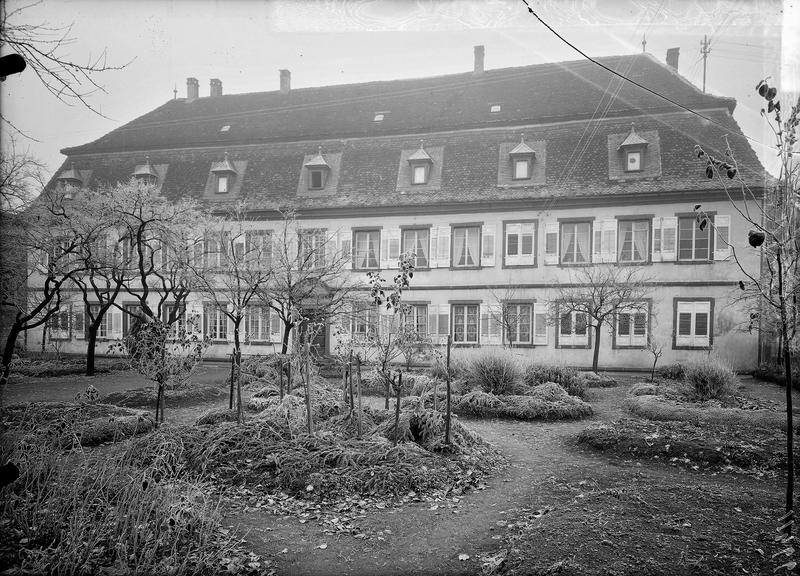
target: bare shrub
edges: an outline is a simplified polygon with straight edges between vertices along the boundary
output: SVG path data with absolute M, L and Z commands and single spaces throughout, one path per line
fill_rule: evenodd
M 480 389 L 487 393 L 500 394 L 513 394 L 520 391 L 520 371 L 518 358 L 508 352 L 502 351 L 484 352 L 468 361 L 463 378 L 468 388 L 474 390 Z
M 709 361 L 687 365 L 685 368 L 684 381 L 692 387 L 695 399 L 702 401 L 713 399 L 721 399 L 732 395 L 735 391 L 738 384 L 738 378 L 730 366 L 719 359 L 710 359 Z

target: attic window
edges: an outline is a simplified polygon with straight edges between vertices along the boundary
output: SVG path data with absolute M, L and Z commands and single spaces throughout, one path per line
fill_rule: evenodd
M 648 141 L 636 133 L 633 122 L 630 132 L 624 141 L 618 146 L 618 151 L 622 153 L 624 164 L 622 169 L 626 172 L 638 172 L 643 170 Z
M 158 174 L 151 164 L 148 156 L 144 165 L 136 165 L 133 176 L 140 185 L 149 186 L 156 186 L 158 183 Z
M 235 167 L 228 158 L 227 152 L 225 152 L 223 161 L 215 163 L 212 167 L 211 171 L 214 177 L 214 191 L 218 194 L 227 194 L 232 187 L 238 172 Z
M 535 156 L 535 151 L 524 142 L 524 134 L 521 135 L 520 143 L 509 152 L 509 156 L 512 164 L 512 180 L 531 180 L 532 166 Z
M 325 188 L 326 181 L 330 166 L 325 159 L 322 153 L 321 145 L 318 149 L 318 154 L 305 163 L 304 167 L 308 170 L 307 174 L 308 190 L 321 190 Z
M 225 125 L 220 128 L 220 132 L 228 132 L 230 129 L 230 125 Z
M 420 140 L 420 148 L 408 157 L 411 173 L 411 185 L 417 185 L 429 183 L 430 171 L 433 161 L 429 154 L 424 149 L 424 144 Z
M 72 163 L 71 168 L 60 173 L 57 179 L 63 190 L 65 199 L 70 199 L 76 191 L 80 189 L 83 185 L 80 173 L 74 167 Z
M 490 108 L 490 113 L 497 113 L 501 112 L 501 104 L 497 103 L 489 104 Z
M 385 118 L 385 116 L 389 113 L 384 111 L 385 112 L 377 112 L 375 113 L 373 121 L 376 122 L 382 122 Z

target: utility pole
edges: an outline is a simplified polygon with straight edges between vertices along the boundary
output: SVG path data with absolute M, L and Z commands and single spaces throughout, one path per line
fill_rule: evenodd
M 707 35 L 704 35 L 704 39 L 701 42 L 701 48 L 700 52 L 703 58 L 703 92 L 706 93 L 706 68 L 707 56 L 711 51 L 710 46 L 709 48 L 710 43 L 707 38 Z

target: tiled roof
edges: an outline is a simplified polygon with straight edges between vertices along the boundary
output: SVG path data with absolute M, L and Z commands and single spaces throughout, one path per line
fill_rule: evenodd
M 504 127 L 425 134 L 425 144 L 430 150 L 441 149 L 441 181 L 435 190 L 418 194 L 402 194 L 397 187 L 399 169 L 404 151 L 415 150 L 420 142 L 414 137 L 400 135 L 347 139 L 315 140 L 313 146 L 303 142 L 258 143 L 253 145 L 150 151 L 150 158 L 155 166 L 169 166 L 161 184 L 162 194 L 173 199 L 185 194 L 202 200 L 211 168 L 227 149 L 233 162 L 247 162 L 238 197 L 245 197 L 253 208 L 273 209 L 290 205 L 314 209 L 355 209 L 363 207 L 398 207 L 427 205 L 530 200 L 550 198 L 556 205 L 560 198 L 594 197 L 611 195 L 632 196 L 688 191 L 700 200 L 704 191 L 719 190 L 719 182 L 705 178 L 704 167 L 694 154 L 694 145 L 700 143 L 708 152 L 723 157 L 726 134 L 735 152 L 741 173 L 752 186 L 764 186 L 764 171 L 751 147 L 726 109 L 706 112 L 715 123 L 703 121 L 687 112 L 637 117 L 636 128 L 644 134 L 655 131 L 659 141 L 661 166 L 660 177 L 613 180 L 609 178 L 608 135 L 628 133 L 630 117 L 524 127 L 530 142 L 546 142 L 546 174 L 534 185 L 498 186 L 498 158 L 501 147 L 519 140 L 519 128 Z M 128 180 L 141 154 L 122 152 L 70 157 L 64 166 L 74 162 L 77 169 L 93 169 L 89 186 Z M 302 197 L 297 193 L 305 160 L 315 153 L 321 143 L 328 156 L 339 158 L 335 171 L 338 181 L 332 194 Z
M 480 74 L 467 73 L 426 78 L 296 89 L 283 94 L 279 91 L 172 100 L 91 143 L 62 150 L 66 155 L 129 150 L 150 150 L 198 146 L 230 146 L 238 144 L 335 139 L 424 132 L 494 126 L 504 126 L 577 120 L 593 117 L 599 101 L 608 102 L 606 117 L 674 111 L 676 107 L 630 83 L 621 82 L 609 72 L 588 61 L 581 60 L 484 71 Z M 607 66 L 693 109 L 734 108 L 736 100 L 705 94 L 647 53 L 599 59 Z M 392 110 L 381 122 L 374 122 L 375 110 Z M 489 102 L 502 104 L 502 112 L 489 113 Z M 615 88 L 616 97 L 608 103 L 609 86 Z
M 509 151 L 509 155 L 513 156 L 516 155 L 534 155 L 535 151 L 531 147 L 525 143 L 523 135 L 519 144 Z
M 634 146 L 647 145 L 648 141 L 643 138 L 635 132 L 634 125 L 632 122 L 630 132 L 624 141 L 619 145 L 618 149 L 622 149 L 629 146 Z

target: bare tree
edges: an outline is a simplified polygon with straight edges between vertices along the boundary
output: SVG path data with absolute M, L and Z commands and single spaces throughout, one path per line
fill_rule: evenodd
M 28 149 L 19 150 L 15 137 L 9 137 L 6 146 L 0 153 L 0 218 L 4 213 L 22 209 L 26 206 L 45 188 L 45 165 L 31 154 Z
M 242 339 L 262 339 L 269 332 L 268 315 L 259 312 L 267 309 L 267 304 L 258 298 L 266 287 L 272 275 L 272 243 L 270 234 L 251 228 L 248 224 L 246 202 L 239 202 L 232 207 L 224 218 L 209 222 L 204 239 L 205 262 L 191 261 L 191 268 L 194 273 L 192 283 L 195 291 L 203 295 L 225 318 L 230 320 L 233 328 L 233 353 L 234 376 L 231 380 L 230 408 L 233 408 L 234 379 L 236 392 L 237 420 L 241 422 L 243 411 L 241 396 L 241 349 Z
M 12 52 L 24 57 L 28 67 L 38 78 L 47 91 L 60 101 L 69 105 L 80 104 L 98 115 L 103 116 L 88 100 L 93 93 L 105 91 L 96 78 L 99 73 L 125 68 L 130 62 L 117 66 L 108 63 L 105 49 L 96 58 L 89 57 L 85 64 L 80 64 L 66 54 L 66 50 L 75 40 L 72 36 L 72 25 L 64 26 L 52 26 L 47 23 L 33 24 L 24 21 L 26 11 L 42 3 L 33 2 L 10 9 L 5 1 L 0 6 L 0 49 L 4 53 Z M 15 130 L 22 133 L 4 114 L 0 114 L 0 118 Z
M 586 322 L 583 329 L 594 329 L 594 349 L 592 365 L 593 372 L 598 369 L 600 342 L 603 324 L 612 329 L 614 317 L 621 312 L 630 311 L 647 314 L 647 305 L 643 301 L 649 293 L 647 282 L 640 269 L 633 267 L 622 267 L 606 264 L 600 264 L 582 268 L 571 274 L 569 283 L 560 285 L 553 315 L 556 323 L 571 325 L 574 316 L 576 323 Z
M 281 353 L 286 355 L 292 330 L 304 322 L 312 321 L 325 323 L 343 313 L 357 284 L 350 281 L 344 272 L 350 266 L 350 251 L 336 248 L 336 233 L 314 228 L 302 229 L 294 212 L 290 210 L 284 212 L 280 228 L 273 234 L 272 273 L 270 282 L 261 291 L 261 297 L 277 315 L 282 325 Z
M 72 216 L 65 207 L 64 199 L 57 194 L 45 193 L 25 211 L 6 215 L 3 228 L 0 267 L 0 305 L 10 322 L 2 356 L 2 374 L 0 378 L 0 396 L 7 381 L 18 336 L 25 331 L 44 325 L 58 312 L 62 303 L 63 290 L 75 276 L 84 271 L 83 263 L 79 257 L 86 238 L 67 226 L 67 220 Z M 9 258 L 14 254 L 23 254 L 22 259 Z M 24 273 L 18 273 L 20 265 Z
M 762 79 L 755 89 L 764 99 L 767 107 L 761 111 L 774 135 L 780 163 L 780 174 L 763 195 L 752 190 L 743 177 L 733 149 L 726 143 L 725 158 L 717 158 L 709 154 L 699 145 L 695 147 L 696 154 L 705 165 L 706 177 L 718 179 L 726 193 L 731 205 L 749 225 L 748 240 L 750 246 L 761 249 L 761 261 L 756 270 L 742 261 L 726 230 L 720 230 L 715 221 L 704 212 L 700 203 L 694 206 L 700 228 L 709 226 L 714 230 L 716 239 L 728 248 L 732 258 L 745 278 L 739 284 L 745 300 L 749 302 L 751 323 L 758 323 L 759 330 L 778 335 L 778 360 L 782 361 L 785 374 L 787 431 L 786 440 L 787 459 L 786 514 L 782 520 L 785 533 L 790 538 L 794 516 L 794 473 L 792 391 L 793 385 L 792 360 L 799 352 L 798 320 L 800 312 L 800 166 L 796 162 L 797 129 L 800 122 L 800 98 L 791 108 L 787 116 L 783 116 L 777 90 Z

